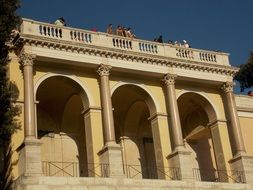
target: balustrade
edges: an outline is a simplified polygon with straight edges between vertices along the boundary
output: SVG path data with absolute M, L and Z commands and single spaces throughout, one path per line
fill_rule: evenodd
M 132 41 L 128 39 L 118 38 L 114 38 L 112 39 L 113 45 L 114 47 L 126 49 L 132 49 Z
M 193 55 L 193 51 L 187 48 L 188 49 L 182 48 L 176 48 L 177 53 L 176 54 L 177 57 L 189 59 L 194 59 Z
M 63 37 L 62 34 L 62 29 L 57 27 L 47 26 L 43 25 L 39 25 L 39 30 L 40 34 L 44 36 L 57 38 L 61 38 Z
M 115 48 L 119 49 L 130 50 L 134 52 L 139 52 L 147 54 L 154 54 L 167 57 L 201 62 L 205 63 L 209 63 L 229 66 L 228 55 L 224 53 L 220 52 L 204 51 L 196 49 L 181 47 L 170 45 L 163 43 L 158 43 L 142 40 L 123 37 L 118 36 L 114 35 L 110 35 L 100 32 L 95 32 L 89 31 L 67 27 L 63 27 L 45 23 L 34 21 L 24 19 L 21 33 L 32 35 L 37 35 L 52 38 L 60 39 L 66 41 L 85 43 L 87 43 L 97 46 L 95 47 L 104 46 L 107 48 Z
M 154 53 L 158 53 L 158 49 L 157 45 L 149 43 L 141 42 L 139 42 L 139 50 L 142 52 Z
M 70 32 L 70 36 L 71 40 L 78 41 L 78 42 L 82 42 L 91 43 L 92 41 L 91 34 L 83 32 L 71 30 Z
M 201 61 L 216 62 L 217 62 L 216 57 L 216 55 L 211 53 L 201 52 L 200 51 L 199 56 Z

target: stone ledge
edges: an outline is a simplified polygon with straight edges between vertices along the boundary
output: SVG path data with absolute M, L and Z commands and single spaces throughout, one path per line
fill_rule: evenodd
M 160 190 L 168 190 L 166 189 L 175 190 L 228 190 L 249 190 L 253 189 L 252 185 L 246 184 L 227 183 L 205 182 L 198 182 L 176 181 L 154 180 L 145 179 L 135 180 L 137 179 L 117 178 L 84 178 L 78 177 L 74 178 L 66 177 L 21 177 L 15 181 L 13 189 L 16 190 L 21 190 L 25 189 L 34 190 L 52 190 L 50 189 L 59 190 L 70 190 L 68 189 L 75 190 L 89 190 L 95 190 L 100 189 L 113 190 L 117 189 L 124 190 L 137 190 L 135 189 L 149 190 L 153 189 Z

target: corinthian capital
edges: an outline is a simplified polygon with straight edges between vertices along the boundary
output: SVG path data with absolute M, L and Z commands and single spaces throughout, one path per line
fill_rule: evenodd
M 232 92 L 233 92 L 233 88 L 234 84 L 233 82 L 228 82 L 228 81 L 224 83 L 223 84 L 221 88 L 225 93 Z
M 169 73 L 165 75 L 162 80 L 165 84 L 166 85 L 174 85 L 175 83 L 175 78 L 178 76 L 174 74 L 169 74 Z
M 101 76 L 109 76 L 110 72 L 110 71 L 112 67 L 109 65 L 100 64 L 97 69 L 97 73 Z
M 22 52 L 19 56 L 19 61 L 22 66 L 30 65 L 31 67 L 34 63 L 34 61 L 36 57 L 36 55 L 32 54 L 27 54 L 29 53 Z

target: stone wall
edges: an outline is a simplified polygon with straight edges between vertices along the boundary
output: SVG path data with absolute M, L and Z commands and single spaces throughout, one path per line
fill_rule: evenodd
M 206 190 L 251 190 L 253 187 L 248 184 L 223 183 L 205 182 L 197 182 L 177 181 L 155 180 L 137 180 L 121 178 L 78 178 L 56 177 L 22 177 L 17 180 L 14 185 L 14 190 L 134 190 L 138 189 L 147 190 L 169 190 Z

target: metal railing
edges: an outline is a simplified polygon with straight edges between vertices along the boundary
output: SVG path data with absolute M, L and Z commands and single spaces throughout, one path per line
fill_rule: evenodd
M 42 165 L 43 174 L 47 176 L 59 176 L 78 177 L 109 177 L 109 173 L 110 169 L 108 164 L 92 163 L 85 164 L 81 164 L 77 162 L 64 162 L 48 161 L 44 161 L 43 160 Z
M 127 178 L 134 178 L 153 179 L 165 179 L 176 180 L 180 180 L 181 178 L 180 172 L 179 168 L 173 167 L 160 167 L 154 166 L 150 167 L 144 167 L 140 165 L 124 165 L 125 174 Z
M 202 181 L 219 182 L 224 182 L 241 183 L 246 183 L 245 175 L 243 171 L 236 171 L 222 170 L 208 169 L 204 169 L 194 168 L 193 170 L 193 174 L 196 180 L 198 181 Z
M 56 176 L 79 177 L 110 177 L 110 164 L 95 163 L 81 164 L 77 162 L 63 162 L 47 161 L 43 161 L 42 164 L 43 174 L 47 176 Z M 143 166 L 143 165 L 122 165 L 125 177 L 133 179 L 152 179 L 175 180 L 181 180 L 180 168 L 176 167 Z M 221 182 L 246 183 L 245 175 L 243 171 L 231 171 L 225 170 L 205 169 L 193 168 L 193 174 L 194 178 L 198 181 Z
M 110 165 L 108 164 L 95 163 L 81 164 L 77 162 L 65 162 L 47 161 L 43 161 L 42 164 L 43 174 L 47 176 L 56 176 L 79 177 L 110 177 Z M 149 167 L 144 167 L 140 165 L 123 165 L 124 173 L 127 178 L 140 179 L 159 179 L 180 180 L 181 178 L 180 172 L 179 168 L 173 167 L 155 167 L 157 166 Z

